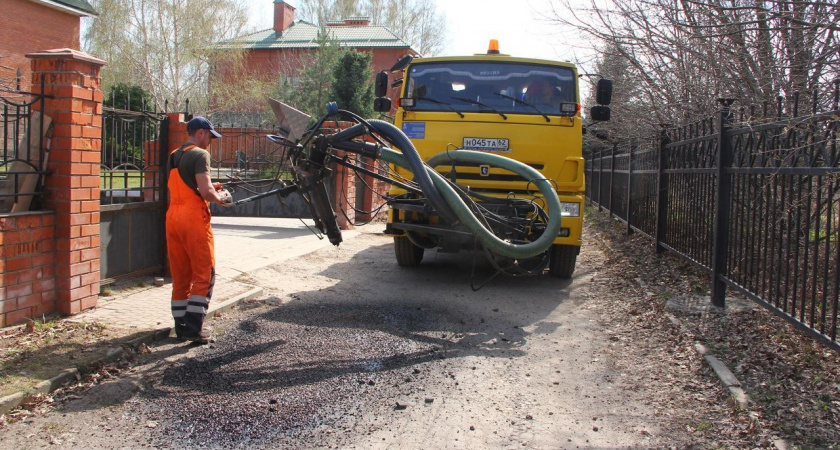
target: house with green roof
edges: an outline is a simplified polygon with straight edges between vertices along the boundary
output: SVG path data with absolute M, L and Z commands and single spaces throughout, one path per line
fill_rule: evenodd
M 319 30 L 317 25 L 301 20 L 295 20 L 295 8 L 282 0 L 274 0 L 274 23 L 272 28 L 217 43 L 216 49 L 233 49 L 245 51 L 245 64 L 247 76 L 269 81 L 279 80 L 280 76 L 293 79 L 299 75 L 308 56 L 318 48 L 317 38 Z M 367 17 L 352 17 L 337 21 L 327 22 L 326 28 L 332 39 L 336 40 L 340 46 L 371 53 L 374 73 L 388 69 L 403 56 L 418 53 L 386 26 L 372 25 Z M 225 83 L 225 71 L 216 69 L 211 76 L 210 83 Z M 254 110 L 264 110 L 264 105 L 255 105 Z M 397 94 L 396 88 L 391 97 Z
M 21 91 L 30 90 L 31 77 L 30 62 L 25 56 L 26 54 L 61 48 L 80 50 L 81 17 L 94 17 L 98 14 L 87 0 L 3 0 L 3 9 L 0 15 L 0 88 L 16 89 L 19 81 Z

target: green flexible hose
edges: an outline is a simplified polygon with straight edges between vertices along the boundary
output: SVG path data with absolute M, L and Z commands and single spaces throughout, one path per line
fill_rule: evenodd
M 538 256 L 550 248 L 560 229 L 561 223 L 561 208 L 559 200 L 551 184 L 539 171 L 518 161 L 498 155 L 468 150 L 455 150 L 441 153 L 432 157 L 427 162 L 426 169 L 434 185 L 455 214 L 466 227 L 476 235 L 479 240 L 488 250 L 499 255 L 514 259 L 525 259 Z M 549 217 L 546 229 L 538 239 L 526 244 L 513 244 L 497 237 L 476 218 L 468 206 L 456 191 L 443 176 L 433 169 L 434 166 L 455 161 L 487 164 L 506 169 L 513 172 L 534 183 L 542 193 L 547 203 Z M 389 149 L 383 149 L 381 157 L 388 162 L 410 170 L 408 162 L 402 153 Z

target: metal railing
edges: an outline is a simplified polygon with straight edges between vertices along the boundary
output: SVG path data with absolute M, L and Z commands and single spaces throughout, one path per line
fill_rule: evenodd
M 0 145 L 0 213 L 28 211 L 41 208 L 43 196 L 43 182 L 46 171 L 51 133 L 50 119 L 41 114 L 38 110 L 44 110 L 45 95 L 17 90 L 0 89 Z M 39 105 L 37 109 L 32 108 Z
M 728 287 L 739 292 L 837 350 L 840 303 L 840 155 L 837 147 L 840 83 L 836 83 L 827 102 L 814 94 L 807 115 L 800 115 L 798 94 L 792 99 L 787 116 L 783 115 L 780 98 L 776 117 L 765 117 L 754 119 L 756 108 L 733 110 L 731 100 L 722 100 L 719 116 L 676 128 L 664 127 L 658 138 L 621 144 L 587 155 L 587 198 L 625 223 L 629 232 L 640 232 L 656 243 L 657 252 L 670 251 L 690 261 L 710 274 L 712 304 L 724 306 Z M 819 99 L 831 106 L 829 111 L 818 112 Z
M 102 205 L 142 202 L 161 201 L 162 184 L 161 171 L 161 150 L 166 151 L 166 143 L 161 140 L 161 135 L 167 132 L 164 122 L 166 117 L 164 113 L 146 109 L 145 105 L 140 111 L 134 111 L 103 107 L 100 178 L 100 201 Z
M 271 134 L 279 134 L 279 130 L 275 128 L 263 127 L 215 127 L 222 134 L 221 138 L 213 140 L 209 149 L 211 157 L 212 172 L 211 176 L 215 179 L 226 181 L 233 179 L 252 181 L 264 180 L 268 182 L 278 179 L 290 179 L 291 175 L 286 154 L 287 148 L 270 141 L 267 136 Z

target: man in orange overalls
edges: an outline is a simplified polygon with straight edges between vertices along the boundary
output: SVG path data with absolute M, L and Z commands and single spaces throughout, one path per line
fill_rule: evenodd
M 232 204 L 226 191 L 216 191 L 221 186 L 213 186 L 210 175 L 210 156 L 207 149 L 212 139 L 222 137 L 205 117 L 195 117 L 187 123 L 188 140 L 170 154 L 168 162 L 169 174 L 168 184 L 169 196 L 169 205 L 166 216 L 166 235 L 168 255 L 173 283 L 171 310 L 175 323 L 176 337 L 202 344 L 208 343 L 211 335 L 202 327 L 213 289 L 215 276 L 214 265 L 214 242 L 210 219 L 209 201 L 225 206 Z

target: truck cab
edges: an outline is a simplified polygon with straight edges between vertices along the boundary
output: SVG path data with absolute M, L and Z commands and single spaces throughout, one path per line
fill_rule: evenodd
M 533 167 L 554 185 L 562 210 L 561 227 L 550 249 L 535 262 L 515 261 L 518 265 L 548 268 L 552 276 L 571 278 L 582 243 L 583 207 L 585 183 L 582 150 L 582 124 L 577 69 L 572 63 L 514 57 L 500 54 L 491 47 L 488 54 L 458 57 L 437 57 L 413 59 L 404 67 L 401 91 L 393 123 L 408 136 L 424 160 L 447 150 L 461 149 L 500 154 Z M 503 218 L 507 221 L 534 222 L 525 235 L 511 235 L 509 239 L 528 239 L 527 233 L 539 233 L 538 209 L 527 205 L 546 207 L 532 181 L 506 170 L 481 164 L 453 163 L 438 164 L 434 169 L 472 195 L 478 209 L 486 210 L 486 216 Z M 452 252 L 476 248 L 475 240 L 456 225 L 444 223 L 436 212 L 418 205 L 411 193 L 395 186 L 389 193 L 391 199 L 386 232 L 394 237 L 396 260 L 402 266 L 419 265 L 426 250 Z M 411 173 L 395 166 L 391 169 L 394 178 L 411 179 Z M 497 236 L 504 237 L 505 225 L 498 225 Z

